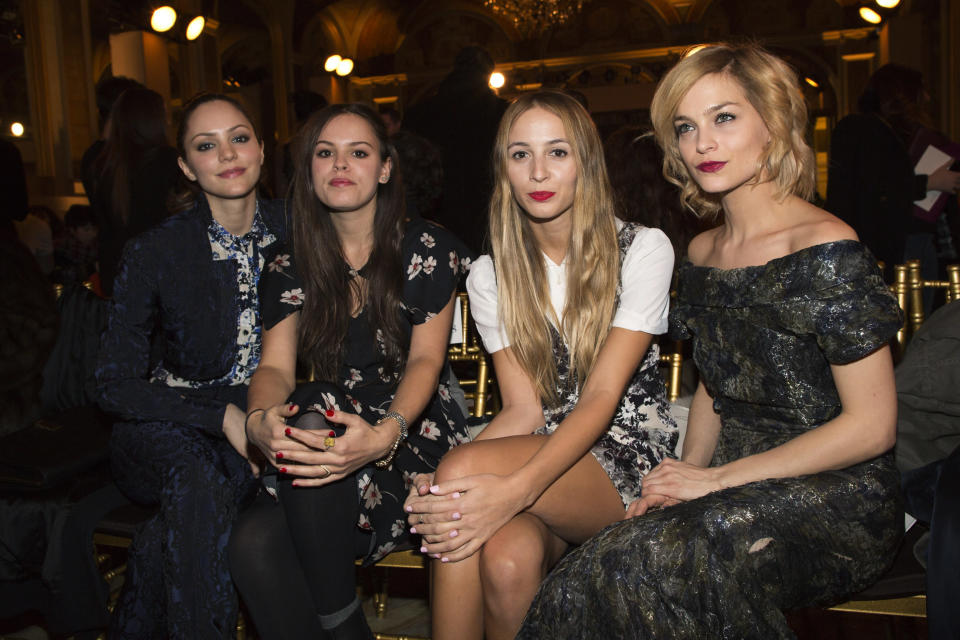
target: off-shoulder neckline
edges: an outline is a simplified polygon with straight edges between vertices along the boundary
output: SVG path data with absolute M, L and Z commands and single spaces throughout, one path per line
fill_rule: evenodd
M 822 252 L 833 246 L 848 245 L 853 245 L 861 250 L 865 249 L 865 245 L 856 240 L 842 239 L 812 245 L 770 260 L 762 264 L 741 267 L 723 268 L 706 265 L 696 265 L 691 262 L 689 257 L 685 257 L 681 268 L 688 269 L 694 269 L 724 273 L 736 273 L 767 269 L 809 253 Z

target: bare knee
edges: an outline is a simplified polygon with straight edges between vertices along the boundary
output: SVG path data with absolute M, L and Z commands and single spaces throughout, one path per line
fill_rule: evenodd
M 480 553 L 480 573 L 486 597 L 508 597 L 514 594 L 526 592 L 538 585 L 543 577 L 545 563 L 543 542 L 537 536 L 532 534 L 508 537 L 502 536 L 495 536 L 485 544 Z
M 435 482 L 441 482 L 460 478 L 482 472 L 478 460 L 481 454 L 477 446 L 473 443 L 466 443 L 452 449 L 445 454 L 435 472 Z

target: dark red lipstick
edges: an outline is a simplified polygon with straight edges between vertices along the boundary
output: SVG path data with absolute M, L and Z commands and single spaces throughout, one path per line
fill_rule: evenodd
M 726 162 L 705 162 L 697 165 L 697 169 L 702 172 L 709 173 L 713 173 L 718 171 L 725 166 Z
M 531 198 L 539 202 L 545 201 L 549 199 L 555 195 L 555 192 L 545 191 L 536 191 L 528 194 Z
M 237 177 L 245 173 L 245 169 L 240 167 L 228 169 L 216 175 L 224 179 L 228 179 Z

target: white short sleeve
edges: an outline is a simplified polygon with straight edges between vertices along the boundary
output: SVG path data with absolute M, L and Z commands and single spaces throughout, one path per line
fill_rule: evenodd
M 482 255 L 471 266 L 466 283 L 470 304 L 470 311 L 485 349 L 491 354 L 506 348 L 509 344 L 505 329 L 500 322 L 498 308 L 498 291 L 493 260 L 487 255 Z
M 643 227 L 639 229 L 625 256 L 621 269 L 622 293 L 612 326 L 658 335 L 667 332 L 670 290 L 674 261 L 674 253 L 668 237 L 659 229 Z

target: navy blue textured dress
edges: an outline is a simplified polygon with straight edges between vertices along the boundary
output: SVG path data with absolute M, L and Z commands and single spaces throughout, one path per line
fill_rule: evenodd
M 356 472 L 360 505 L 358 528 L 374 535 L 364 562 L 375 562 L 400 546 L 410 546 L 406 513 L 401 509 L 415 474 L 433 472 L 444 454 L 452 447 L 468 441 L 465 418 L 449 391 L 449 364 L 445 364 L 433 397 L 416 421 L 410 424 L 408 437 L 400 447 L 391 465 L 384 469 L 369 465 Z M 301 384 L 290 399 L 307 410 L 323 411 L 329 408 L 357 413 L 372 425 L 388 410 L 400 380 L 384 373 L 385 351 L 379 332 L 370 326 L 368 315 L 365 310 L 349 322 L 346 347 L 338 381 Z M 443 309 L 456 289 L 460 274 L 469 267 L 469 259 L 463 258 L 465 249 L 458 239 L 443 228 L 418 218 L 407 223 L 402 244 L 404 278 L 402 314 L 409 341 L 413 326 L 425 322 Z M 268 329 L 303 305 L 303 292 L 293 256 L 283 249 L 269 263 L 262 284 L 264 327 Z
M 100 407 L 119 418 L 111 437 L 111 461 L 118 486 L 132 501 L 160 507 L 159 512 L 138 529 L 130 549 L 126 581 L 111 622 L 110 638 L 233 638 L 238 608 L 224 553 L 231 526 L 242 503 L 254 493 L 257 483 L 247 463 L 226 440 L 222 430 L 223 415 L 229 402 L 245 409 L 247 385 L 260 357 L 259 278 L 265 262 L 264 253 L 286 238 L 286 223 L 279 203 L 260 202 L 251 231 L 241 237 L 233 236 L 214 220 L 203 197 L 193 209 L 173 216 L 127 243 L 116 280 L 107 329 L 102 336 L 97 372 Z
M 903 529 L 898 473 L 889 453 L 844 469 L 747 483 L 612 525 L 568 555 L 544 581 L 520 632 L 518 638 L 711 638 L 768 640 L 794 637 L 780 610 L 836 603 L 874 582 L 890 565 Z M 717 466 L 773 448 L 836 417 L 842 408 L 829 366 L 853 362 L 884 346 L 902 324 L 899 308 L 883 282 L 873 256 L 859 242 L 841 241 L 811 247 L 760 266 L 726 270 L 684 264 L 679 272 L 678 302 L 671 312 L 671 328 L 681 337 L 694 336 L 693 356 L 722 424 L 711 466 Z

